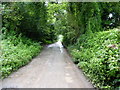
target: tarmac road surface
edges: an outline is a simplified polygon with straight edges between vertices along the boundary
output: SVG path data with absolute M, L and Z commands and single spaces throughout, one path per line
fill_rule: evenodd
M 55 45 L 52 46 L 54 47 L 45 47 L 39 55 L 35 58 L 27 65 L 21 68 L 17 71 L 13 73 L 7 78 L 5 78 L 2 82 L 2 87 L 5 88 L 93 88 L 92 84 L 86 79 L 81 70 L 77 68 L 75 64 L 72 62 L 71 58 L 65 49 L 62 46 L 62 53 L 59 47 L 55 47 Z

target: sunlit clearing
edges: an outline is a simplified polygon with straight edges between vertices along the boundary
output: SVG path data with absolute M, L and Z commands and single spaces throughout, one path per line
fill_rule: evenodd
M 58 41 L 62 42 L 63 40 L 63 35 L 58 35 Z
M 109 15 L 109 18 L 112 18 L 113 16 L 113 14 L 111 12 Z
M 58 39 L 56 43 L 48 45 L 48 48 L 54 47 L 58 47 L 59 48 L 61 53 L 63 52 L 63 47 L 62 43 L 63 39 L 63 35 L 58 35 Z

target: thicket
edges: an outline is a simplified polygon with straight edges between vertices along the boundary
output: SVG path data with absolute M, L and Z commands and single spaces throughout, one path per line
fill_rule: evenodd
M 24 65 L 30 61 L 32 57 L 36 55 L 39 51 L 41 48 L 40 43 L 43 44 L 50 43 L 54 41 L 55 37 L 56 36 L 60 34 L 64 36 L 64 40 L 63 42 L 65 46 L 67 46 L 70 52 L 73 56 L 74 57 L 74 61 L 85 73 L 97 87 L 104 88 L 117 88 L 119 85 L 120 78 L 119 73 L 119 46 L 120 48 L 118 37 L 119 37 L 118 30 L 112 29 L 114 30 L 107 30 L 113 28 L 120 26 L 120 3 L 118 2 L 106 2 L 102 3 L 98 2 L 80 2 L 74 3 L 76 2 L 62 3 L 57 3 L 51 2 L 53 3 L 37 2 L 24 2 L 16 3 L 10 2 L 8 3 L 3 3 L 2 6 L 2 18 L 3 28 L 1 29 L 2 33 L 2 45 L 1 45 L 3 52 L 2 56 L 2 60 L 0 62 L 3 62 L 2 72 L 3 74 L 3 78 L 10 74 L 13 71 Z M 110 14 L 112 14 L 112 17 L 109 17 Z
M 34 57 L 40 52 L 42 47 L 39 43 L 32 40 L 21 35 L 22 34 L 17 35 L 16 33 L 12 31 L 12 32 L 7 35 L 1 36 L 5 39 L 1 40 L 1 47 L 0 45 L 2 52 L 2 56 L 0 58 L 1 58 L 0 63 L 0 65 L 2 65 L 1 71 L 2 75 L 1 77 L 4 78 L 11 74 L 12 72 L 17 70 L 21 67 L 29 63 L 32 59 Z
M 49 8 L 55 8 L 55 12 L 54 13 L 50 15 L 54 18 L 53 20 L 55 21 L 54 26 L 57 34 L 61 34 L 65 37 L 63 43 L 68 49 L 72 55 L 74 59 L 74 61 L 85 73 L 95 85 L 96 87 L 103 88 L 110 88 L 114 89 L 119 87 L 119 83 L 120 79 L 119 72 L 120 71 L 119 66 L 120 68 L 119 59 L 119 43 L 120 43 L 118 39 L 119 35 L 118 32 L 119 31 L 112 28 L 115 28 L 120 25 L 120 3 L 118 2 L 105 2 L 101 3 L 97 2 L 70 2 L 68 3 L 55 3 Z M 61 5 L 60 9 L 56 7 L 60 6 Z M 114 30 L 108 30 L 112 29 Z M 109 16 L 112 15 L 111 17 Z
M 66 22 L 66 15 L 67 11 L 66 13 L 67 4 L 65 3 L 57 3 L 53 2 L 51 3 L 47 3 L 47 16 L 48 16 L 47 20 L 47 24 L 51 26 L 53 28 L 50 28 L 53 34 L 54 37 L 55 35 L 55 38 L 52 38 L 57 40 L 57 36 L 61 34 L 63 30 L 64 31 L 66 27 L 67 29 Z
M 118 2 L 101 2 L 103 3 L 95 2 L 70 2 L 65 6 L 68 8 L 65 8 L 67 12 L 68 13 L 63 14 L 63 17 L 65 17 L 60 19 L 65 23 L 60 23 L 62 24 L 58 25 L 63 27 L 60 33 L 64 35 L 65 36 L 64 38 L 64 42 L 66 46 L 72 44 L 76 43 L 76 42 L 80 35 L 87 33 L 89 34 L 94 33 L 100 31 L 104 31 L 108 29 L 111 29 L 120 25 L 120 3 Z M 110 19 L 109 15 L 112 14 L 112 16 Z
M 91 2 L 76 2 L 78 3 L 72 2 L 68 2 L 70 3 L 53 3 L 48 5 L 48 9 L 50 17 L 48 21 L 52 21 L 55 30 L 56 35 L 61 34 L 65 37 L 63 43 L 68 49 L 74 59 L 73 60 L 84 72 L 90 79 L 93 83 L 94 83 L 95 87 L 101 88 L 105 88 L 114 89 L 119 87 L 120 78 L 119 71 L 120 71 L 119 66 L 120 68 L 119 59 L 119 43 L 120 38 L 118 41 L 119 35 L 118 30 L 112 28 L 115 28 L 120 25 L 120 4 L 119 2 L 113 3 L 107 2 L 101 3 L 95 2 L 89 3 Z M 109 30 L 109 29 L 113 29 L 114 30 Z M 111 17 L 108 15 L 112 15 Z
M 48 19 L 46 12 L 47 14 L 47 10 L 44 2 L 10 2 L 6 3 L 2 3 L 2 7 L 4 8 L 2 12 L 3 13 L 2 17 L 3 21 L 2 19 L 2 25 L 3 23 L 2 27 L 5 27 L 7 31 L 5 32 L 9 33 L 9 31 L 12 31 L 10 30 L 17 32 L 17 34 L 21 33 L 25 36 L 32 39 L 33 40 L 40 41 L 42 43 L 47 43 L 51 41 L 52 41 L 51 36 L 53 36 L 53 37 L 55 36 L 51 33 L 51 29 L 50 29 L 46 26 L 50 26 L 47 23 L 47 17 Z M 2 32 L 4 32 L 3 30 Z
M 10 73 L 18 69 L 22 66 L 26 65 L 31 59 L 39 53 L 42 47 L 41 44 L 51 43 L 52 41 L 52 39 L 50 38 L 54 37 L 53 33 L 52 35 L 49 28 L 47 28 L 47 20 L 46 7 L 44 2 L 3 2 L 0 6 L 2 12 L 0 12 L 1 15 L 2 13 L 2 23 L 1 36 L 0 34 L 1 40 L 1 46 L 2 53 L 1 57 L 0 64 L 2 64 L 1 70 L 2 74 L 2 78 L 3 78 L 7 77 Z
M 119 37 L 120 31 L 117 29 L 112 29 L 114 30 L 104 31 L 97 32 L 91 35 L 85 34 L 81 35 L 80 37 L 75 44 L 76 45 L 69 46 L 69 48 L 70 52 L 73 57 L 73 61 L 77 64 L 78 67 L 82 69 L 87 76 L 92 82 L 97 87 L 102 88 L 106 88 L 117 89 L 119 87 L 120 79 L 120 72 L 119 53 L 120 55 L 119 51 L 120 45 L 118 39 L 118 35 Z
M 110 29 L 120 26 L 120 4 L 119 2 L 113 3 L 108 2 L 102 3 L 95 2 L 89 3 L 88 2 L 78 3 L 71 2 L 66 6 L 68 7 L 66 17 L 66 28 L 61 32 L 64 36 L 64 44 L 68 47 L 70 47 L 68 49 L 72 55 L 74 59 L 74 61 L 85 73 L 95 85 L 96 87 L 103 88 L 109 88 L 114 89 L 119 87 L 120 78 L 119 71 L 120 73 L 119 54 L 119 48 L 120 43 L 118 39 L 119 35 L 118 32 L 119 31 L 114 29 L 109 31 L 108 29 Z M 113 15 L 110 19 L 109 15 L 111 14 Z

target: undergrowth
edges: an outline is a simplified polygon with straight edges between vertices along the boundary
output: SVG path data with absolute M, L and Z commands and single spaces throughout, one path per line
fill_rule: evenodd
M 120 41 L 120 31 L 117 29 L 113 29 L 113 30 L 97 32 L 93 34 L 92 32 L 91 35 L 85 34 L 80 36 L 76 44 L 71 46 L 68 48 L 70 52 L 73 57 L 73 60 L 78 66 L 80 68 L 83 70 L 87 77 L 89 77 L 92 82 L 96 87 L 101 88 L 106 88 L 113 89 L 120 88 L 119 86 L 120 80 L 120 60 L 119 56 L 120 54 L 119 50 L 120 44 L 119 39 Z
M 15 32 L 11 32 L 13 33 L 9 33 L 8 35 L 2 35 L 1 46 L 0 45 L 2 52 L 0 63 L 2 65 L 1 70 L 2 78 L 4 78 L 8 76 L 14 71 L 18 70 L 20 67 L 25 65 L 29 63 L 33 57 L 35 57 L 40 51 L 42 47 L 38 42 L 32 41 L 32 40 L 25 37 L 20 34 L 21 35 L 17 35 Z

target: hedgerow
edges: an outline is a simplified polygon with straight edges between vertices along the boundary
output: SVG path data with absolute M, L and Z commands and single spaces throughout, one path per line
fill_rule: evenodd
M 113 30 L 97 32 L 93 34 L 89 35 L 88 34 L 84 34 L 81 36 L 79 38 L 76 44 L 67 48 L 70 50 L 71 54 L 73 57 L 73 61 L 77 64 L 79 68 L 81 68 L 84 72 L 90 79 L 95 86 L 99 88 L 119 88 L 120 76 L 120 72 L 119 74 L 120 69 L 120 65 L 119 60 L 120 62 L 119 53 L 119 48 L 120 46 L 118 38 L 119 34 L 119 30 L 117 29 L 113 29 Z
M 36 56 L 40 51 L 42 47 L 43 46 L 39 45 L 40 44 L 34 41 L 32 41 L 32 40 L 20 35 L 17 36 L 17 34 L 10 34 L 9 32 L 9 35 L 5 36 L 2 37 L 5 39 L 1 40 L 1 46 L 2 54 L 0 62 L 0 64 L 2 64 L 1 70 L 2 76 L 2 78 L 4 78 L 11 74 L 14 71 L 18 70 L 20 67 L 25 65 L 30 62 L 32 58 Z

